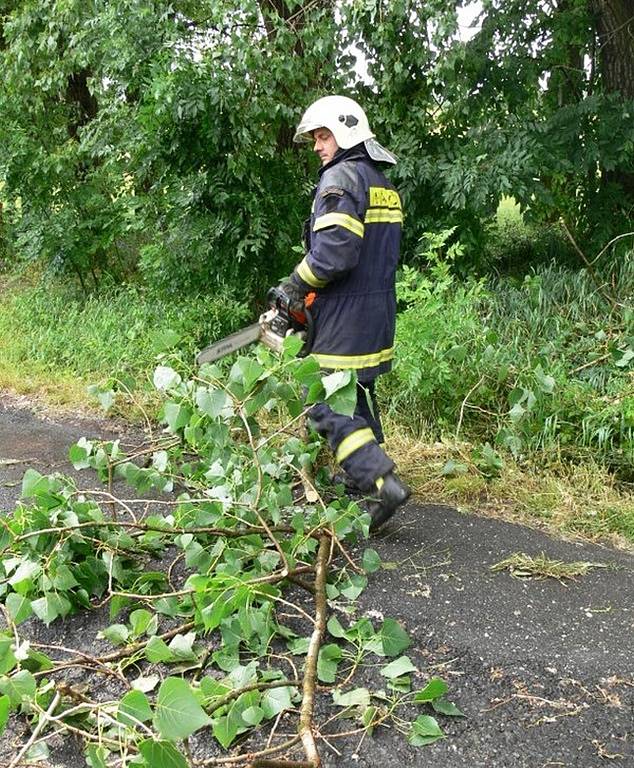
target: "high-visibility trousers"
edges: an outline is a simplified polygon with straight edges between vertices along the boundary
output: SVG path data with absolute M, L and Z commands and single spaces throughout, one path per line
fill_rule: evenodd
M 392 471 L 395 465 L 380 445 L 383 441 L 383 435 L 375 392 L 375 381 L 357 383 L 357 403 L 353 417 L 336 413 L 325 403 L 318 403 L 310 409 L 308 415 L 316 431 L 327 439 L 337 462 L 344 470 L 355 485 L 365 492 L 376 491 L 376 481 Z

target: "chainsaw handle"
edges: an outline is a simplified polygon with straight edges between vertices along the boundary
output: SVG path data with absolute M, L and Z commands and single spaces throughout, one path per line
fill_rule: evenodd
M 294 331 L 305 331 L 304 344 L 298 356 L 303 357 L 310 353 L 314 339 L 314 323 L 312 314 L 309 308 L 317 295 L 313 291 L 307 294 L 303 305 L 293 303 L 288 295 L 280 286 L 269 289 L 267 296 L 268 305 L 286 317 Z
M 306 333 L 303 346 L 298 355 L 300 357 L 305 357 L 311 353 L 315 332 L 313 318 L 311 310 L 306 306 L 304 310 L 305 319 Z

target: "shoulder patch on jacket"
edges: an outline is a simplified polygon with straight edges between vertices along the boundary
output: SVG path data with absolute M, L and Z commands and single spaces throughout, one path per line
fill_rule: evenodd
M 320 194 L 323 199 L 331 195 L 335 195 L 341 197 L 344 195 L 344 189 L 340 187 L 335 187 L 329 186 L 321 191 Z
M 361 179 L 357 167 L 357 163 L 353 161 L 343 161 L 326 170 L 321 177 L 319 188 L 320 194 L 327 189 L 336 188 L 340 189 L 351 194 L 357 198 L 361 197 L 360 192 Z M 365 197 L 365 193 L 361 196 Z

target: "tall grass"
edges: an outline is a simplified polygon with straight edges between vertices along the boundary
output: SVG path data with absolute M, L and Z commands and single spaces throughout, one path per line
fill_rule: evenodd
M 124 377 L 130 386 L 139 385 L 147 379 L 154 367 L 157 355 L 177 349 L 184 359 L 192 359 L 196 349 L 209 340 L 221 337 L 241 325 L 249 314 L 248 308 L 228 296 L 182 300 L 153 296 L 128 286 L 84 300 L 64 288 L 40 286 L 5 292 L 0 298 L 0 368 L 6 381 L 11 371 L 18 377 L 38 376 L 39 380 L 48 375 L 52 379 L 78 379 L 83 384 L 114 376 Z
M 606 266 L 597 274 L 551 266 L 540 267 L 522 279 L 504 278 L 456 283 L 445 268 L 425 275 L 406 270 L 399 290 L 404 307 L 398 318 L 398 360 L 393 374 L 384 381 L 382 391 L 392 416 L 415 432 L 460 433 L 472 439 L 497 443 L 520 457 L 538 453 L 550 457 L 582 458 L 593 455 L 630 477 L 634 470 L 634 258 L 630 257 Z

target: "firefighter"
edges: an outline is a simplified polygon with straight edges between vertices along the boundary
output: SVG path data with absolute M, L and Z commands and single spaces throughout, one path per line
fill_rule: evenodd
M 376 141 L 363 110 L 354 100 L 341 96 L 327 96 L 313 103 L 303 115 L 293 140 L 311 143 L 321 162 L 311 215 L 304 228 L 306 254 L 282 287 L 294 301 L 303 303 L 307 293 L 316 293 L 311 305 L 315 328 L 312 353 L 323 369 L 354 369 L 357 375 L 357 405 L 353 418 L 335 413 L 326 403 L 319 403 L 310 410 L 309 416 L 317 432 L 326 437 L 338 463 L 347 474 L 351 484 L 376 499 L 370 503 L 371 530 L 376 530 L 388 520 L 410 495 L 410 490 L 394 472 L 395 465 L 382 448 L 383 436 L 375 394 L 375 379 L 390 369 L 393 356 L 396 311 L 395 280 L 403 218 L 400 197 L 379 166 L 396 164 L 396 157 Z

